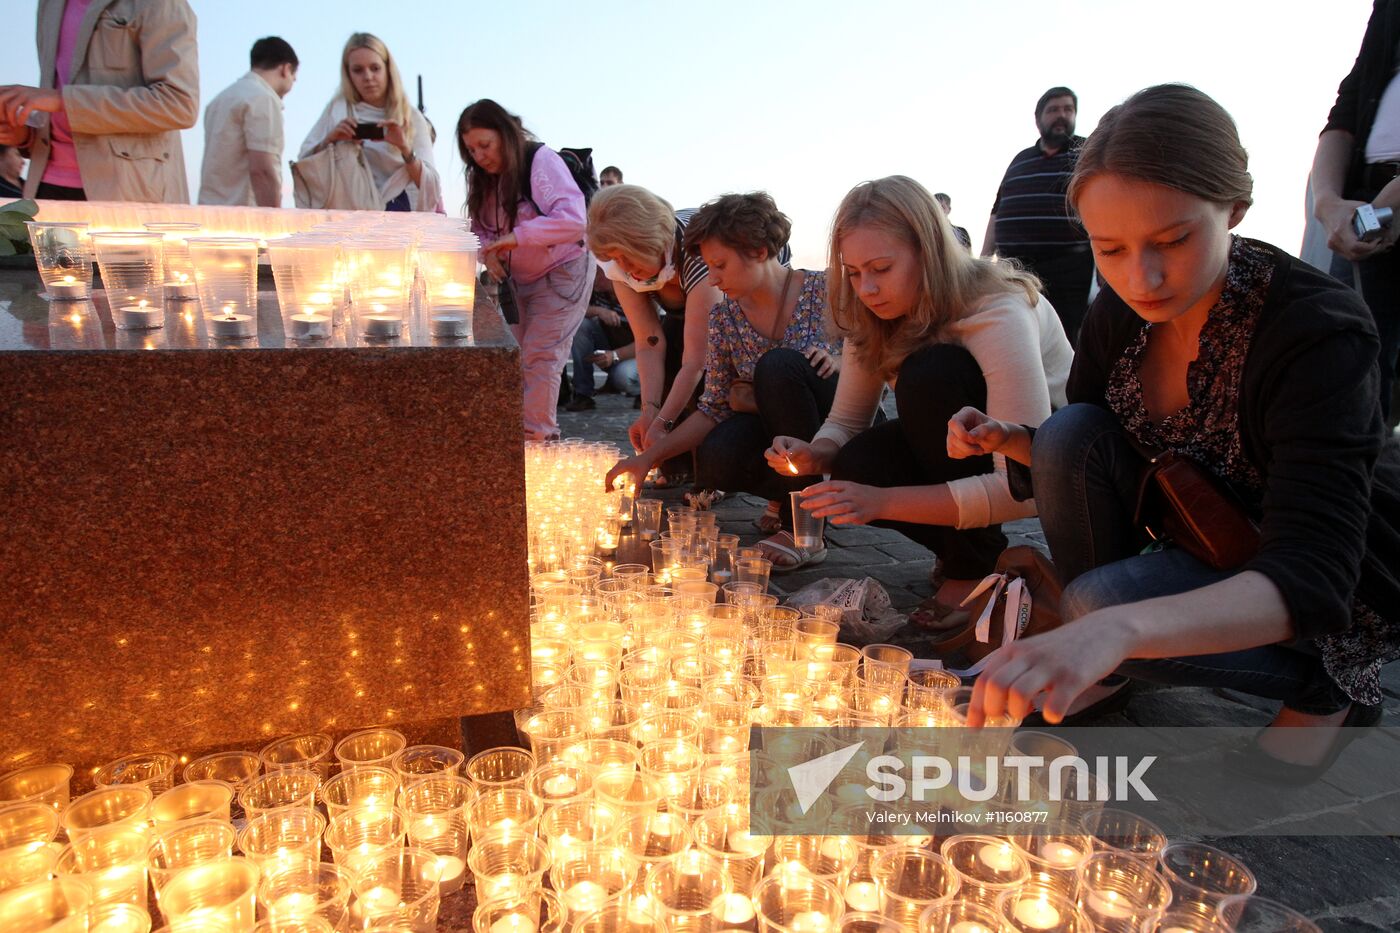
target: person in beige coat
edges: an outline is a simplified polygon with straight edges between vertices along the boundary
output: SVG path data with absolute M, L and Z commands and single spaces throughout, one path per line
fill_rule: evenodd
M 199 111 L 196 17 L 185 0 L 94 0 L 83 9 L 80 0 L 39 0 L 36 27 L 41 86 L 0 85 L 0 142 L 26 147 L 32 160 L 25 196 L 67 196 L 98 200 L 189 203 L 189 194 L 179 130 L 194 127 Z M 81 184 L 75 189 L 70 176 L 44 178 L 56 148 L 60 150 L 54 169 L 61 160 L 69 137 Z M 36 110 L 50 114 L 48 120 L 30 120 Z M 58 75 L 59 65 L 66 65 L 66 75 Z

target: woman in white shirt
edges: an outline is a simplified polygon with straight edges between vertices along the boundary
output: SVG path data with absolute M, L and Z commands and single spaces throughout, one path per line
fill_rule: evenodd
M 926 608 L 938 619 L 956 606 L 982 576 L 990 572 L 1006 542 L 999 523 L 1035 514 L 1034 501 L 1016 502 L 1007 485 L 1005 461 L 1000 455 L 959 460 L 947 456 L 947 420 L 962 407 L 981 400 L 1017 423 L 1037 425 L 1065 402 L 1065 385 L 1073 353 L 1052 305 L 1039 293 L 1037 279 L 1013 266 L 972 257 L 957 241 L 948 220 L 930 193 L 910 177 L 894 176 L 857 185 L 843 200 L 834 219 L 828 273 L 832 316 L 846 339 L 845 359 L 830 415 L 811 442 L 777 436 L 766 457 L 774 470 L 832 477 L 806 488 L 802 507 L 837 524 L 877 524 L 895 529 L 936 552 L 940 588 Z M 875 426 L 874 421 L 885 385 L 893 387 L 899 417 Z
M 442 202 L 441 185 L 432 154 L 432 132 L 424 116 L 411 105 L 395 62 L 384 43 L 371 33 L 354 33 L 347 42 L 342 54 L 340 91 L 330 101 L 303 143 L 298 158 L 304 158 L 336 142 L 358 139 L 357 127 L 366 123 L 380 128 L 362 141 L 363 151 L 386 211 L 440 211 Z

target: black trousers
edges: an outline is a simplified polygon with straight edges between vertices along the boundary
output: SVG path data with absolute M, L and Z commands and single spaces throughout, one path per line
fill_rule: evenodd
M 39 199 L 54 200 L 83 201 L 87 200 L 84 189 L 62 186 L 41 182 L 36 190 L 35 197 Z
M 712 430 L 696 451 L 696 483 L 697 487 L 746 492 L 782 502 L 782 520 L 789 528 L 791 516 L 789 494 L 815 482 L 813 477 L 784 476 L 770 468 L 763 455 L 775 436 L 786 435 L 810 441 L 827 417 L 834 398 L 837 380 L 836 374 L 823 379 L 799 351 L 780 347 L 766 352 L 755 367 L 754 394 L 760 413 L 735 413 Z
M 1087 310 L 1089 293 L 1095 270 L 1092 252 L 1086 248 L 1061 251 L 1007 253 L 1035 274 L 1041 279 L 1044 293 L 1054 307 L 1072 346 L 1077 346 L 1078 334 Z
M 868 429 L 841 447 L 831 477 L 883 488 L 937 484 L 993 471 L 992 456 L 958 459 L 948 457 L 946 444 L 947 422 L 958 410 L 969 405 L 985 410 L 987 393 L 984 377 L 974 357 L 963 347 L 943 344 L 924 347 L 906 358 L 899 370 L 895 393 L 898 418 Z M 961 530 L 952 527 L 881 520 L 875 525 L 891 528 L 934 551 L 948 577 L 966 579 L 990 574 L 1007 541 L 999 526 Z

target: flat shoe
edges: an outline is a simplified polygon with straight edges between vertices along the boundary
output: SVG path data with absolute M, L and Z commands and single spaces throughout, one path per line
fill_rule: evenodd
M 782 531 L 758 543 L 756 547 L 769 553 L 769 558 L 772 563 L 771 573 L 784 573 L 823 562 L 827 556 L 826 546 L 814 549 L 797 547 L 790 532 Z M 783 563 L 777 558 L 784 558 Z
M 782 523 L 780 517 L 781 503 L 770 501 L 761 515 L 756 519 L 754 523 L 758 530 L 766 534 L 773 534 L 782 531 Z
M 1265 752 L 1257 745 L 1257 739 L 1226 754 L 1225 763 L 1231 770 L 1254 779 L 1273 784 L 1293 786 L 1302 786 L 1314 782 L 1326 773 L 1349 744 L 1360 735 L 1363 730 L 1378 725 L 1383 717 L 1383 706 L 1353 703 L 1341 725 L 1339 734 L 1333 741 L 1323 759 L 1313 766 L 1284 761 Z

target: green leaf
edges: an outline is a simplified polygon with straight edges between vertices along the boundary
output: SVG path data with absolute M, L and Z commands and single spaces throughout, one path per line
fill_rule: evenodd
M 0 211 L 12 211 L 21 214 L 27 219 L 33 219 L 37 214 L 39 209 L 37 203 L 31 199 L 23 199 L 0 206 Z
M 0 239 L 0 257 L 12 256 L 17 254 L 14 244 L 10 240 Z

